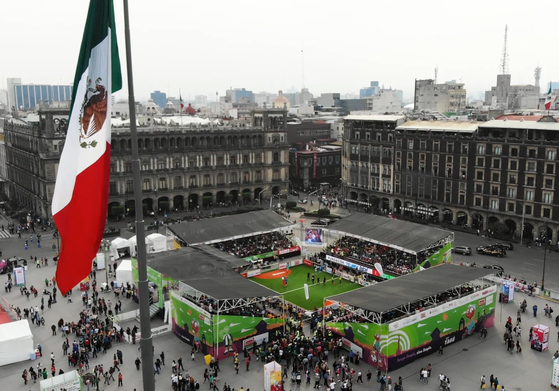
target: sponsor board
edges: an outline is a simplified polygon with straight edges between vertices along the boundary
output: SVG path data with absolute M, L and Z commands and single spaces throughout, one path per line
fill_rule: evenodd
M 314 265 L 312 261 L 305 259 L 302 261 L 304 265 L 312 267 L 314 267 Z
M 250 270 L 243 274 L 246 274 L 245 278 L 246 277 L 253 277 L 261 274 L 261 269 L 257 269 L 255 270 Z
M 278 252 L 277 251 L 278 255 L 283 255 L 294 252 L 300 251 L 302 249 L 298 246 L 293 246 L 293 247 L 282 249 L 281 248 Z

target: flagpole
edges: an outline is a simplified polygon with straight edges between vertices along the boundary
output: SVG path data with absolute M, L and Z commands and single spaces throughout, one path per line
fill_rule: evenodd
M 142 194 L 142 189 L 136 120 L 134 89 L 133 81 L 131 47 L 129 13 L 128 0 L 123 0 L 124 12 L 125 34 L 129 104 L 130 118 L 130 125 L 132 149 L 132 159 L 133 181 L 135 208 L 135 228 L 137 243 L 138 285 L 139 291 L 140 319 L 140 328 L 141 336 L 140 343 L 141 351 L 143 390 L 148 391 L 155 391 L 154 364 L 154 359 L 152 350 L 153 346 L 152 340 L 149 301 L 149 290 L 147 272 L 145 236 L 145 231 L 143 217 Z
M 183 104 L 181 91 L 179 88 L 180 104 L 180 120 L 182 126 L 182 118 Z

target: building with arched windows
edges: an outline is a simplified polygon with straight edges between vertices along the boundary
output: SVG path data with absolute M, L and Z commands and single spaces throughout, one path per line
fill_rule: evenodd
M 268 198 L 273 194 L 288 194 L 289 148 L 286 125 L 287 111 L 282 109 L 259 109 L 254 111 L 251 122 L 230 125 L 202 124 L 157 124 L 153 120 L 147 125 L 138 126 L 138 144 L 141 159 L 143 208 L 146 214 L 164 214 L 172 210 L 198 210 L 213 207 L 217 204 L 253 204 L 258 197 Z M 54 190 L 60 154 L 65 138 L 68 111 L 47 109 L 39 112 L 39 123 L 25 125 L 7 121 L 4 126 L 6 145 L 9 195 L 17 201 L 20 206 L 45 218 L 51 218 L 50 204 Z M 132 167 L 131 162 L 132 144 L 129 126 L 123 125 L 117 127 L 113 126 L 111 148 L 111 171 L 108 218 L 121 219 L 134 214 Z

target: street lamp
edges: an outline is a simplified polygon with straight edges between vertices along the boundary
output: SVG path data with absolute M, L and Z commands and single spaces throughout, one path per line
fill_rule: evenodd
M 261 191 L 259 192 L 258 196 L 260 204 L 261 205 L 262 205 L 261 194 L 267 190 L 270 189 L 270 186 L 267 187 Z
M 522 245 L 523 241 L 524 228 L 525 218 L 525 207 L 524 202 L 521 202 L 521 203 L 523 210 L 522 218 L 521 229 L 520 245 Z
M 545 245 L 544 248 L 543 268 L 543 269 L 541 285 L 541 290 L 543 295 L 544 291 L 545 275 L 546 265 L 546 256 L 548 248 L 549 242 L 549 240 L 547 236 L 548 232 L 548 227 L 546 223 Z

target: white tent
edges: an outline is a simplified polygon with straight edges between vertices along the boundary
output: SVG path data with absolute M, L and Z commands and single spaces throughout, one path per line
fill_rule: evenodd
M 128 282 L 132 284 L 134 281 L 133 282 L 132 271 L 132 265 L 131 260 L 125 259 L 126 260 L 122 260 L 116 271 L 116 280 L 119 284 L 119 286 L 127 283 Z
M 152 233 L 146 237 L 146 241 L 148 244 L 148 253 L 155 253 L 165 251 L 167 250 L 167 240 L 166 236 L 163 235 L 158 233 Z
M 165 251 L 167 250 L 167 240 L 165 235 L 155 233 L 146 236 L 146 253 L 155 253 Z M 136 253 L 137 240 L 136 236 L 129 239 L 130 247 L 129 245 L 130 251 L 130 255 L 135 257 Z
M 22 361 L 29 360 L 34 350 L 33 334 L 31 332 L 28 320 L 22 320 L 13 322 L 0 325 L 0 366 Z
M 130 246 L 130 242 L 126 239 L 119 237 L 111 241 L 110 250 L 111 256 L 112 254 L 113 259 L 117 259 L 121 257 L 120 253 L 121 254 L 129 252 Z

